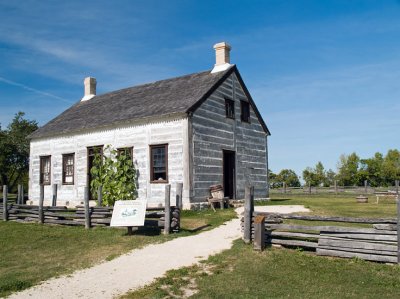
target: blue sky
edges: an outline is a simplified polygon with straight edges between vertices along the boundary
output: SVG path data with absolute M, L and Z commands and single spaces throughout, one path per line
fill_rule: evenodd
M 242 76 L 272 133 L 269 141 L 270 168 L 276 172 L 284 168 L 292 168 L 300 175 L 304 168 L 322 161 L 326 168 L 335 169 L 340 154 L 356 152 L 362 157 L 372 156 L 377 150 L 384 153 L 390 148 L 399 148 L 398 133 L 400 105 L 400 1 L 390 0 L 292 1 L 45 1 L 0 1 L 0 124 L 5 127 L 17 111 L 25 111 L 29 119 L 35 119 L 42 125 L 83 97 L 83 78 L 90 75 L 97 78 L 99 93 L 212 68 L 214 61 L 213 44 L 224 40 L 232 45 L 231 62 L 237 64 Z

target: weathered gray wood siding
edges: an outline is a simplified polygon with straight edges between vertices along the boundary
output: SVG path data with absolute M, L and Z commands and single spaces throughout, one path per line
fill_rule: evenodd
M 56 137 L 32 140 L 30 145 L 29 198 L 35 202 L 39 200 L 40 156 L 51 155 L 51 184 L 58 184 L 58 204 L 63 205 L 67 202 L 72 206 L 84 201 L 84 188 L 87 183 L 87 146 L 110 145 L 115 148 L 128 147 L 133 147 L 133 155 L 138 177 L 138 195 L 140 199 L 147 199 L 149 206 L 163 205 L 165 184 L 158 184 L 150 183 L 150 154 L 149 145 L 162 144 L 168 144 L 168 170 L 169 182 L 172 186 L 172 199 L 175 195 L 175 182 L 183 182 L 183 138 L 187 136 L 187 122 L 185 118 L 177 119 L 161 119 L 154 122 L 114 127 L 101 130 L 93 130 L 89 132 L 67 135 Z M 75 185 L 62 185 L 62 154 L 75 153 Z M 45 200 L 48 205 L 51 198 L 51 186 L 45 186 Z
M 193 114 L 192 119 L 193 141 L 193 193 L 194 201 L 204 201 L 209 194 L 210 185 L 223 183 L 223 150 L 231 150 L 236 152 L 236 199 L 244 199 L 244 191 L 246 183 L 255 185 L 255 197 L 262 198 L 267 195 L 267 164 L 266 135 L 253 109 L 250 106 L 250 123 L 242 122 L 240 100 L 248 100 L 235 74 L 232 74 Z M 235 101 L 235 119 L 226 118 L 225 105 L 225 97 Z

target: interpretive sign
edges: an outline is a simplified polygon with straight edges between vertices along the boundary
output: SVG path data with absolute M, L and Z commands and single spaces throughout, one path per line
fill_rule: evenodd
M 145 217 L 146 209 L 146 200 L 125 200 L 123 201 L 117 201 L 115 202 L 111 221 L 110 226 L 119 227 L 127 227 L 140 226 L 144 226 Z

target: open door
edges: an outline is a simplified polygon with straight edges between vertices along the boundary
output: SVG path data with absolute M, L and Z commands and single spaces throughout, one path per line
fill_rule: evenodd
M 235 178 L 235 152 L 233 151 L 223 150 L 223 179 L 224 195 L 229 198 L 233 200 L 236 196 L 235 191 L 236 191 Z

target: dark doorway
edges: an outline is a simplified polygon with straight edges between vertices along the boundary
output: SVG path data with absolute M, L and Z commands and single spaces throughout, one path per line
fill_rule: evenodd
M 91 186 L 92 176 L 90 171 L 93 166 L 93 162 L 96 154 L 100 154 L 102 157 L 103 153 L 103 146 L 94 146 L 92 147 L 88 147 L 87 150 L 87 185 L 90 191 L 89 192 L 89 200 L 91 200 L 93 199 L 93 195 L 91 191 Z
M 234 200 L 235 196 L 235 189 L 236 191 L 235 182 L 235 152 L 233 151 L 223 150 L 223 179 L 224 195 L 229 198 Z

